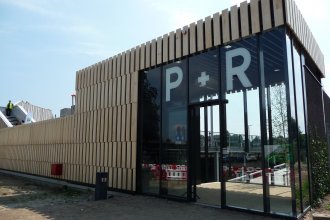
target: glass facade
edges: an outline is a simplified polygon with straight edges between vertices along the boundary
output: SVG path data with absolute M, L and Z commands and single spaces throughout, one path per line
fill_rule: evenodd
M 310 195 L 307 135 L 306 130 L 305 88 L 304 77 L 302 73 L 303 55 L 284 28 L 278 28 L 270 31 L 223 46 L 219 47 L 152 69 L 140 72 L 141 131 L 141 162 L 140 191 L 145 193 L 190 200 L 209 205 L 244 209 L 289 216 L 297 216 L 310 206 Z

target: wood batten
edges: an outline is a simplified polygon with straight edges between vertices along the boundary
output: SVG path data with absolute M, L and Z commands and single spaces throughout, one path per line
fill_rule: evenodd
M 162 63 L 162 44 L 163 46 L 162 42 L 162 38 L 160 37 L 158 37 L 157 40 L 157 50 L 156 48 L 157 52 L 156 57 L 157 57 L 156 59 L 156 63 L 157 65 Z M 131 70 L 132 73 L 134 70 Z
M 231 36 L 231 40 L 235 40 L 239 39 L 240 35 L 239 34 L 239 24 L 238 13 L 238 9 L 236 5 L 235 5 L 231 7 L 230 12 L 230 24 Z
M 199 20 L 198 22 L 197 20 L 197 51 L 201 51 L 205 49 L 204 44 L 204 24 L 203 20 Z
M 241 37 L 246 37 L 250 35 L 250 28 L 249 17 L 248 8 L 248 4 L 245 0 L 244 2 L 240 3 L 240 23 Z
M 214 15 L 213 13 L 213 32 L 214 46 L 216 46 L 221 45 L 222 41 L 220 21 L 220 15 L 219 13 L 215 13 Z
M 281 0 L 273 0 L 273 8 L 274 22 L 274 26 L 280 26 L 284 24 L 284 18 L 283 1 Z
M 205 38 L 204 36 L 205 42 L 205 49 L 209 49 L 209 48 L 213 47 L 213 42 L 212 25 L 212 20 L 211 16 L 209 16 L 205 18 L 205 22 L 204 26 L 205 32 Z
M 270 4 L 270 0 L 261 0 L 261 4 L 262 18 L 262 24 L 263 30 L 268 30 L 272 28 L 271 13 Z
M 251 0 L 250 4 L 250 8 L 251 24 L 252 34 L 255 34 L 260 32 L 260 24 L 259 7 L 259 0 Z
M 182 31 L 180 28 L 176 30 L 175 37 L 175 57 L 177 58 L 181 58 L 182 56 Z
M 196 53 L 196 25 L 195 23 L 191 23 L 189 26 L 189 34 L 190 44 L 189 46 L 190 50 L 190 54 Z
M 173 30 L 171 33 L 170 31 L 169 38 L 169 60 L 174 60 L 175 58 L 175 33 Z
M 222 39 L 224 44 L 228 43 L 229 41 L 230 43 L 230 22 L 229 13 L 228 9 L 226 9 L 222 11 Z
M 189 27 L 188 26 L 184 26 L 182 30 L 182 56 L 187 56 L 189 53 L 189 30 L 188 32 Z

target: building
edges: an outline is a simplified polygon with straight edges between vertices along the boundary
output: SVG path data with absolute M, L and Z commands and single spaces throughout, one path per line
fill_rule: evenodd
M 37 122 L 46 120 L 53 119 L 53 115 L 51 110 L 36 106 L 26 101 L 20 101 L 15 103 L 14 104 L 13 109 L 10 116 L 6 116 L 6 107 L 1 107 L 0 105 L 0 128 L 4 128 L 11 127 L 18 125 Z
M 316 132 L 321 137 L 326 137 L 324 106 L 329 106 L 329 99 L 323 99 L 323 90 L 320 81 L 325 75 L 323 55 L 301 14 L 292 0 L 251 0 L 225 10 L 157 38 L 77 72 L 76 83 L 77 101 L 74 114 L 63 118 L 7 129 L 0 130 L 0 167 L 4 169 L 61 179 L 84 184 L 95 184 L 96 172 L 105 171 L 109 173 L 109 189 L 140 193 L 196 202 L 208 205 L 248 210 L 268 214 L 297 218 L 310 208 L 310 182 L 308 140 L 310 131 Z M 64 171 L 53 176 L 50 167 L 54 164 L 60 164 Z

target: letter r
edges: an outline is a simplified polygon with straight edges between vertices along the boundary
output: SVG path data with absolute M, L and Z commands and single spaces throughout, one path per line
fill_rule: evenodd
M 226 75 L 227 81 L 226 79 L 227 85 L 227 91 L 229 90 L 233 90 L 233 76 L 236 75 L 244 87 L 251 87 L 252 85 L 245 72 L 248 68 L 250 66 L 251 60 L 251 55 L 249 51 L 247 49 L 243 48 L 238 48 L 226 52 Z M 243 58 L 243 63 L 239 66 L 233 67 L 233 57 L 237 57 L 235 56 L 242 56 Z

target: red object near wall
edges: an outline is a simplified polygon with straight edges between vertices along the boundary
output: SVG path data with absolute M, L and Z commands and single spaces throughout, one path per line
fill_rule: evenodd
M 62 167 L 63 169 L 63 164 L 52 164 L 51 167 L 51 175 L 58 175 L 56 176 L 62 175 L 62 169 L 63 171 Z

